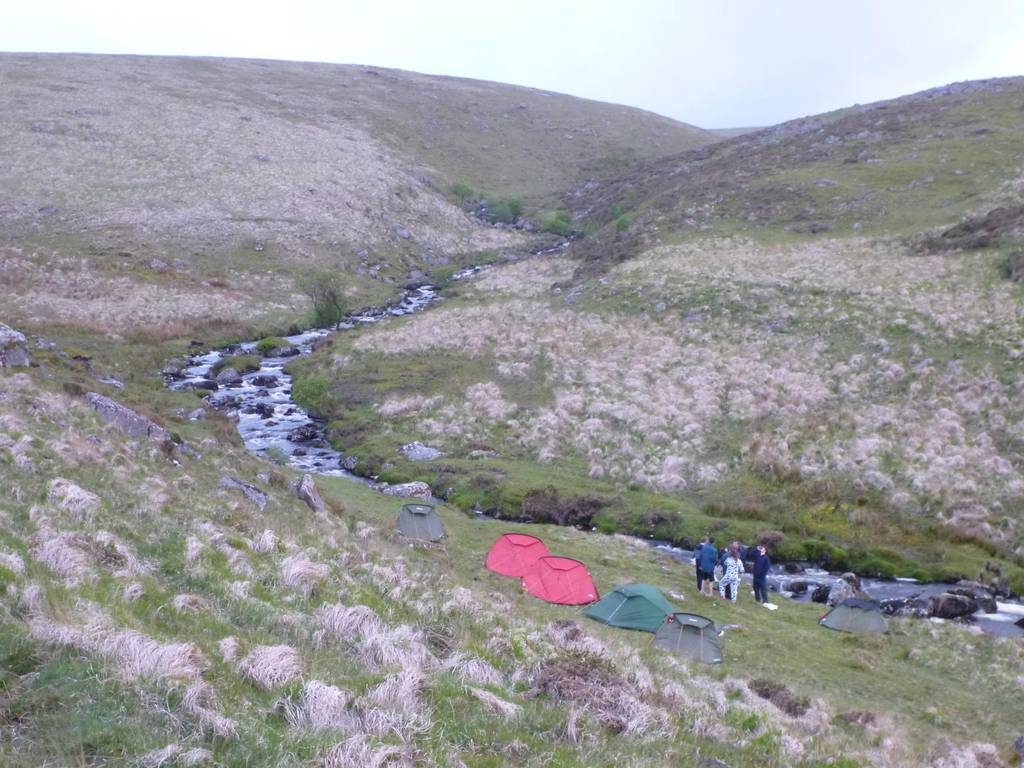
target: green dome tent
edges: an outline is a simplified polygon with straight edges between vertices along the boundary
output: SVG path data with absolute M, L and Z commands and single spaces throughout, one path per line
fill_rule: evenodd
M 887 633 L 888 625 L 878 603 L 872 600 L 866 600 L 855 598 L 847 598 L 834 607 L 819 621 L 825 627 L 839 631 L 854 633 Z
M 649 584 L 626 584 L 618 587 L 585 611 L 584 615 L 597 621 L 613 626 L 655 633 L 670 614 L 676 611 L 657 587 Z
M 706 663 L 718 663 L 722 661 L 722 642 L 719 632 L 711 620 L 699 615 L 684 613 L 671 613 L 656 632 L 652 642 L 655 646 L 671 651 L 687 655 L 696 660 Z
M 429 504 L 405 504 L 401 509 L 398 520 L 398 528 L 401 534 L 410 539 L 435 542 L 443 538 L 445 534 L 443 524 L 435 509 Z

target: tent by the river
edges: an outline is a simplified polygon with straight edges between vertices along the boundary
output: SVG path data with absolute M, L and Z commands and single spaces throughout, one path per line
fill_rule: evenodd
M 683 654 L 704 663 L 719 663 L 722 659 L 722 641 L 719 632 L 712 621 L 705 617 L 693 614 L 676 612 L 670 614 L 656 632 L 652 641 L 654 645 L 667 650 Z
M 555 556 L 545 556 L 538 558 L 531 570 L 522 576 L 522 585 L 531 595 L 551 603 L 569 605 L 582 605 L 591 603 L 598 598 L 597 589 L 589 572 L 584 564 L 574 559 Z
M 401 509 L 398 520 L 398 529 L 406 538 L 434 542 L 438 541 L 444 537 L 445 533 L 443 524 L 434 507 L 424 504 L 413 503 L 404 505 Z
M 515 533 L 506 533 L 499 537 L 490 550 L 485 561 L 485 567 L 493 572 L 506 576 L 521 577 L 530 572 L 534 567 L 539 559 L 550 554 L 548 549 L 544 542 L 531 535 Z
M 676 610 L 658 588 L 649 584 L 639 584 L 634 583 L 619 586 L 586 611 L 584 615 L 603 623 L 618 627 L 655 633 L 670 614 Z
M 853 598 L 849 598 L 840 602 L 823 617 L 820 622 L 825 627 L 839 631 L 854 633 L 887 633 L 888 629 L 887 621 L 881 610 L 880 605 L 876 601 Z

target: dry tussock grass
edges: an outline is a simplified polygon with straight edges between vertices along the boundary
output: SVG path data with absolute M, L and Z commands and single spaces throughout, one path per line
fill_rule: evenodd
M 331 570 L 328 565 L 312 561 L 305 554 L 297 554 L 283 559 L 281 563 L 281 575 L 282 583 L 287 587 L 298 591 L 307 598 L 313 595 L 331 575 Z
M 405 755 L 402 749 L 393 745 L 372 745 L 363 735 L 356 735 L 334 746 L 323 755 L 321 764 L 323 768 L 385 768 L 385 766 L 400 767 L 409 766 L 413 764 Z
M 305 682 L 299 701 L 295 702 L 288 700 L 283 703 L 286 719 L 292 728 L 303 730 L 338 730 L 348 732 L 358 732 L 360 724 L 358 716 L 349 708 L 353 700 L 352 694 L 346 690 L 314 680 Z
M 301 678 L 303 669 L 301 659 L 297 651 L 289 645 L 261 646 L 254 647 L 238 664 L 238 671 L 241 676 L 261 688 L 268 690 Z
M 50 503 L 67 512 L 78 522 L 84 522 L 89 514 L 99 506 L 100 500 L 97 495 L 82 488 L 68 480 L 59 477 L 51 480 L 48 486 L 47 498 Z

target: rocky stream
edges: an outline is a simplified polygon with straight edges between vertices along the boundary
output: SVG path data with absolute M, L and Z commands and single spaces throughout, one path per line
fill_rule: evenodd
M 164 369 L 165 380 L 170 388 L 207 390 L 206 403 L 234 419 L 246 447 L 263 457 L 285 462 L 302 472 L 343 477 L 372 486 L 387 494 L 432 500 L 431 489 L 421 482 L 392 486 L 353 474 L 351 460 L 333 447 L 325 437 L 325 424 L 315 419 L 291 399 L 292 378 L 283 370 L 291 359 L 312 353 L 315 343 L 336 329 L 314 329 L 283 338 L 291 345 L 260 358 L 259 370 L 243 373 L 227 369 L 218 371 L 218 363 L 228 355 L 256 354 L 257 340 L 191 356 L 184 367 Z M 916 582 L 911 579 L 881 580 L 829 573 L 808 563 L 776 564 L 769 579 L 770 589 L 790 599 L 830 603 L 855 590 L 881 602 L 886 613 L 940 621 L 954 619 L 968 622 L 990 634 L 1024 637 L 1024 602 L 996 597 L 989 588 L 973 582 L 954 584 Z M 442 298 L 433 286 L 425 285 L 407 289 L 397 303 L 354 314 L 336 330 L 344 330 L 422 311 Z M 665 542 L 647 541 L 650 546 L 666 551 L 679 562 L 693 563 L 693 553 Z M 454 276 L 455 280 L 467 279 L 487 267 L 467 267 Z M 202 418 L 202 409 L 196 409 L 191 418 Z M 414 443 L 413 450 L 432 450 Z

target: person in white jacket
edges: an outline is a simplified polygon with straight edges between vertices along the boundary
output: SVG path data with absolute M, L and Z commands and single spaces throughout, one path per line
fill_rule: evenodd
M 719 583 L 719 589 L 721 597 L 736 602 L 738 598 L 741 577 L 745 569 L 737 547 L 734 543 L 730 548 L 723 562 L 723 575 Z

